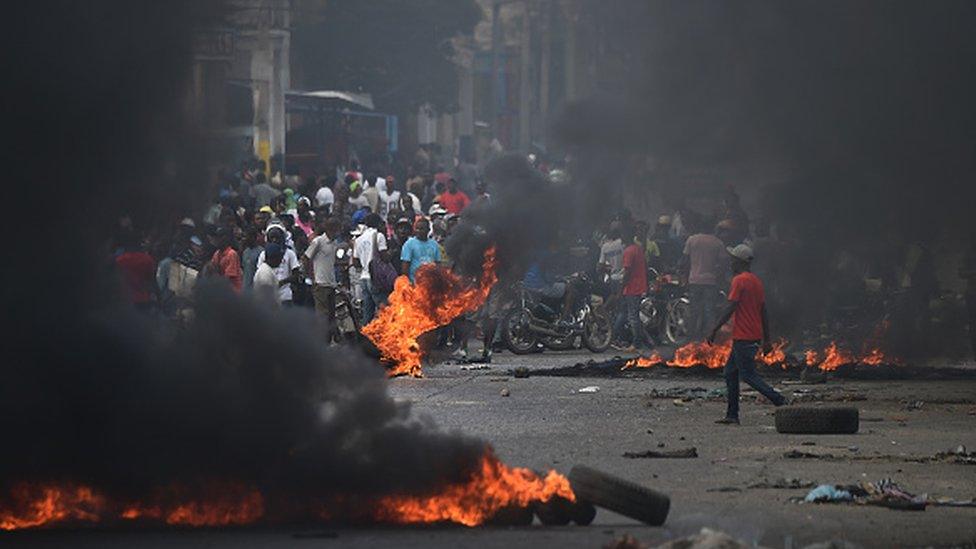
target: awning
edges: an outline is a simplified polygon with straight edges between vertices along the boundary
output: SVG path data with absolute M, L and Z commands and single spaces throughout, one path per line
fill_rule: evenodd
M 303 91 L 295 90 L 290 90 L 286 92 L 286 99 L 299 102 L 318 103 L 320 102 L 338 105 L 345 103 L 370 110 L 375 109 L 371 95 L 367 93 L 358 93 L 329 90 Z

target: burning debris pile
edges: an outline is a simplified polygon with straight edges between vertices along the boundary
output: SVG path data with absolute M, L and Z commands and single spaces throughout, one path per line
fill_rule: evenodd
M 125 312 L 106 313 L 95 322 L 75 319 L 58 345 L 35 348 L 27 361 L 10 360 L 3 365 L 4 383 L 0 390 L 0 426 L 5 434 L 5 451 L 0 458 L 0 528 L 7 530 L 78 525 L 167 525 L 188 527 L 307 522 L 364 523 L 406 523 L 451 522 L 471 526 L 484 523 L 503 507 L 533 505 L 557 497 L 574 499 L 567 479 L 555 472 L 540 474 L 503 464 L 482 441 L 444 432 L 410 417 L 409 405 L 397 403 L 387 395 L 385 377 L 370 361 L 348 349 L 325 347 L 311 314 L 301 311 L 270 312 L 220 286 L 202 289 L 199 319 L 182 332 L 168 333 L 148 318 Z
M 777 367 L 785 370 L 796 367 L 816 368 L 822 371 L 834 371 L 842 366 L 851 365 L 860 365 L 875 366 L 900 364 L 900 360 L 888 356 L 878 348 L 874 348 L 857 355 L 832 341 L 822 352 L 809 349 L 802 353 L 802 359 L 795 358 L 786 352 L 789 343 L 785 340 L 780 340 L 772 344 L 768 353 L 761 352 L 756 358 L 756 362 L 772 367 Z M 731 350 L 731 341 L 719 344 L 710 344 L 706 342 L 692 342 L 677 348 L 672 359 L 666 360 L 657 351 L 646 357 L 639 357 L 626 361 L 620 369 L 645 368 L 660 366 L 672 368 L 690 368 L 701 366 L 711 369 L 723 368 Z
M 405 375 L 422 377 L 421 365 L 422 351 L 418 342 L 418 337 L 431 330 L 447 324 L 460 315 L 478 308 L 485 302 L 491 288 L 497 282 L 495 252 L 493 247 L 485 251 L 480 281 L 473 285 L 460 276 L 441 266 L 433 264 L 421 266 L 416 274 L 416 283 L 412 285 L 405 276 L 399 277 L 388 303 L 371 323 L 364 327 L 362 331 L 380 351 L 382 358 L 395 364 L 390 371 L 390 376 Z

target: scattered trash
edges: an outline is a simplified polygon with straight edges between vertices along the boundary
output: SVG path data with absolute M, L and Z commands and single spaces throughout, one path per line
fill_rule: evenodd
M 587 386 L 578 390 L 578 393 L 596 393 L 601 389 L 597 386 Z
M 803 501 L 809 503 L 855 502 L 859 504 L 872 505 L 898 510 L 924 511 L 928 503 L 928 495 L 917 496 L 906 491 L 890 479 L 886 479 L 876 482 L 863 482 L 853 485 L 819 485 L 807 494 Z
M 501 388 L 500 394 L 502 397 L 506 397 L 510 396 L 510 390 L 507 388 L 503 388 L 502 390 Z
M 811 488 L 818 485 L 814 482 L 793 478 L 781 478 L 770 482 L 766 480 L 748 486 L 749 489 L 802 489 Z
M 528 378 L 530 375 L 530 369 L 524 366 L 520 366 L 513 369 L 511 374 L 516 378 Z
M 818 486 L 809 492 L 804 499 L 805 502 L 812 503 L 834 502 L 841 501 L 853 501 L 854 497 L 849 491 L 841 489 L 834 485 L 823 484 Z
M 914 401 L 910 401 L 905 405 L 905 409 L 910 411 L 919 410 L 923 407 L 925 401 L 918 400 Z
M 505 382 L 509 380 L 509 378 L 507 377 L 493 377 L 488 379 L 489 382 Z
M 461 366 L 460 370 L 464 371 L 481 370 L 487 370 L 491 368 L 489 365 L 483 364 L 479 364 L 481 365 Z
M 741 488 L 729 486 L 724 487 L 708 488 L 706 492 L 718 493 L 741 492 L 742 490 Z
M 708 528 L 702 528 L 702 530 L 697 534 L 669 541 L 661 545 L 656 546 L 655 549 L 755 549 L 763 549 L 762 546 L 744 542 L 736 539 L 725 533 L 712 530 Z
M 662 390 L 654 389 L 645 397 L 651 399 L 670 399 L 688 402 L 701 400 L 708 401 L 724 401 L 726 394 L 725 388 L 707 389 L 700 387 L 672 387 Z
M 659 451 L 649 450 L 642 452 L 625 452 L 622 457 L 631 459 L 642 458 L 697 458 L 698 456 L 697 450 L 694 446 L 690 448 L 679 449 L 666 451 Z

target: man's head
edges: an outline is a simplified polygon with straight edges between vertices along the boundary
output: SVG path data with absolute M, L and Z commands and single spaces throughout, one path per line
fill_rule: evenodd
M 395 228 L 395 233 L 399 241 L 403 242 L 413 234 L 413 227 L 409 218 L 402 217 L 396 221 Z
M 328 238 L 333 239 L 338 235 L 341 229 L 341 223 L 339 219 L 334 217 L 329 217 L 321 224 L 322 228 L 322 232 L 328 236 Z
M 457 188 L 457 182 L 455 178 L 452 177 L 448 180 L 447 185 L 447 190 L 452 194 L 456 193 L 458 189 Z
M 284 247 L 277 243 L 272 242 L 265 248 L 265 261 L 271 268 L 277 268 L 282 262 L 284 254 Z
M 277 225 L 268 229 L 266 236 L 267 240 L 271 243 L 275 243 L 283 246 L 285 242 L 285 232 L 283 228 Z
M 748 246 L 744 244 L 740 244 L 734 247 L 728 247 L 727 250 L 730 255 L 730 263 L 732 271 L 737 274 L 743 272 L 749 271 L 754 257 L 752 249 Z
M 430 231 L 430 222 L 425 218 L 420 218 L 415 222 L 414 227 L 414 231 L 415 235 L 419 240 L 426 241 L 428 238 Z
M 725 242 L 727 242 L 733 230 L 734 226 L 733 222 L 728 219 L 724 219 L 717 224 L 714 231 L 715 236 L 716 236 Z
M 383 222 L 382 218 L 379 214 L 371 213 L 366 216 L 365 220 L 365 224 L 369 227 L 375 229 L 379 229 Z

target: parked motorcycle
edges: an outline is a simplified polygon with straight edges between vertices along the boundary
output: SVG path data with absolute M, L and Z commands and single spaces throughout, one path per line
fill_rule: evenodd
M 649 268 L 649 275 L 650 285 L 648 294 L 641 300 L 639 312 L 640 319 L 648 341 L 667 342 L 671 344 L 676 344 L 680 341 L 684 341 L 688 335 L 691 314 L 690 303 L 684 287 L 675 275 L 658 272 L 655 268 Z
M 508 349 L 517 354 L 524 354 L 535 352 L 541 342 L 551 348 L 560 349 L 572 347 L 577 337 L 581 338 L 584 346 L 592 352 L 601 353 L 609 347 L 612 337 L 612 323 L 602 306 L 602 299 L 593 293 L 593 284 L 585 274 L 576 274 L 566 282 L 577 286 L 579 297 L 573 305 L 572 315 L 565 324 L 559 322 L 563 298 L 549 299 L 532 290 L 527 289 L 520 283 L 515 287 L 516 298 L 514 306 L 503 318 L 500 325 L 502 339 Z

